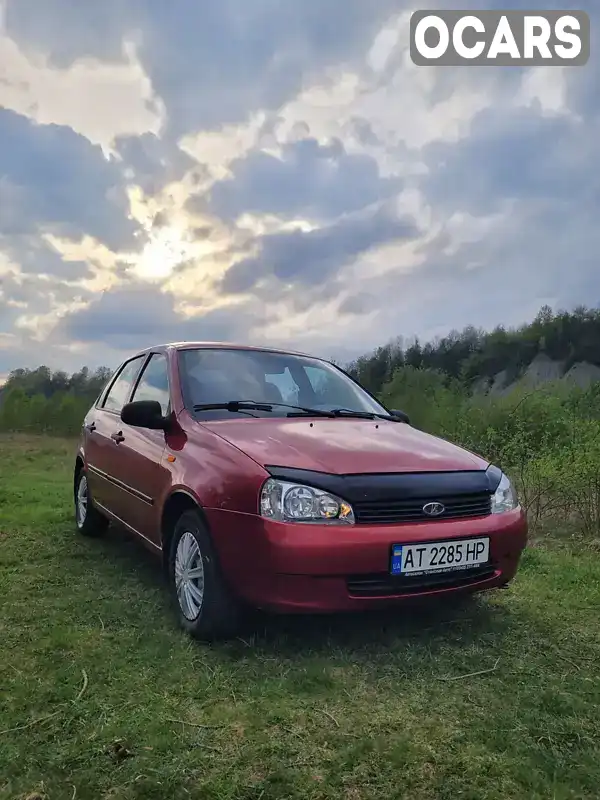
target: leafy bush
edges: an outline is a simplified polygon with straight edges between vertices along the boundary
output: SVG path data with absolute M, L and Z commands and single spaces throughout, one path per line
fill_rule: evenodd
M 505 396 L 473 396 L 457 382 L 438 372 L 405 367 L 398 369 L 380 396 L 387 407 L 404 409 L 417 427 L 457 443 L 495 463 L 511 476 L 517 486 L 521 503 L 527 511 L 531 525 L 534 530 L 551 518 L 574 526 L 591 539 L 600 539 L 600 385 L 596 384 L 585 390 L 558 383 L 533 391 L 519 389 Z
M 12 372 L 0 393 L 0 431 L 17 432 L 21 431 L 54 434 L 60 436 L 74 436 L 79 432 L 84 417 L 112 373 L 107 367 L 102 367 L 93 372 L 86 367 L 70 376 L 61 371 L 52 373 L 48 367 L 41 366 L 34 370 L 19 369 Z
M 93 401 L 85 397 L 78 397 L 71 393 L 65 392 L 57 393 L 48 398 L 41 394 L 29 396 L 19 387 L 4 390 L 0 410 L 0 431 L 42 433 L 68 437 L 75 436 L 80 430 L 84 417 Z
M 440 433 L 452 430 L 464 401 L 464 391 L 459 383 L 438 370 L 428 369 L 419 369 L 407 366 L 396 370 L 390 382 L 384 385 L 379 397 L 388 408 L 399 408 L 409 415 L 412 424 L 416 427 Z

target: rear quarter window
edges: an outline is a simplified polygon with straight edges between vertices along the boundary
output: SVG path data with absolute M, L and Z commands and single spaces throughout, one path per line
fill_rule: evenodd
M 131 389 L 144 360 L 146 356 L 140 356 L 128 362 L 123 366 L 110 388 L 104 400 L 102 407 L 105 410 L 119 413 L 127 401 Z

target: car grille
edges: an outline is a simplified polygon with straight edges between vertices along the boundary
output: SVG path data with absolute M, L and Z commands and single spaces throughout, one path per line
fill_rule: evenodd
M 484 566 L 465 570 L 457 570 L 438 574 L 420 575 L 409 575 L 402 577 L 392 576 L 386 573 L 381 573 L 347 577 L 347 588 L 349 595 L 356 597 L 381 597 L 399 595 L 407 595 L 439 589 L 465 587 L 493 577 L 496 573 L 496 567 L 492 563 Z
M 455 519 L 464 519 L 488 516 L 491 512 L 491 493 L 486 492 L 473 494 L 457 495 L 449 497 L 414 498 L 376 501 L 361 501 L 353 503 L 357 524 L 375 524 L 396 523 Z M 441 515 L 433 517 L 424 513 L 423 506 L 431 502 L 442 502 L 445 508 Z

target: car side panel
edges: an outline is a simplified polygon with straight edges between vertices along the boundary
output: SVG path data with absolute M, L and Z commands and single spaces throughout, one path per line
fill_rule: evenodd
M 179 434 L 171 434 L 166 437 L 167 453 L 175 458 L 170 466 L 173 486 L 187 487 L 200 501 L 203 507 L 227 509 L 256 514 L 258 493 L 262 483 L 268 476 L 266 470 L 241 451 L 211 431 L 194 422 L 188 423 L 182 420 L 185 426 Z
M 165 437 L 166 444 L 161 466 L 169 475 L 161 484 L 161 495 L 155 499 L 155 529 L 160 530 L 164 509 L 171 496 L 177 492 L 182 492 L 193 498 L 201 509 L 241 510 L 250 514 L 257 512 L 257 499 L 260 487 L 269 474 L 248 456 L 220 437 L 193 421 L 183 412 L 180 418 L 181 427 L 177 427 Z M 219 530 L 210 530 L 218 553 L 221 545 L 221 539 Z
M 116 447 L 116 454 L 113 464 L 113 477 L 119 482 L 114 495 L 114 505 L 111 510 L 124 522 L 156 546 L 160 546 L 160 527 L 158 523 L 157 504 L 171 485 L 171 473 L 163 456 L 166 444 L 164 431 L 147 430 L 127 425 L 121 422 L 119 428 L 124 438 Z
M 94 501 L 110 511 L 114 508 L 116 501 L 116 487 L 110 479 L 114 471 L 114 465 L 117 454 L 116 450 L 117 445 L 110 435 L 115 432 L 118 419 L 116 415 L 101 409 L 94 408 L 88 414 L 84 422 L 84 437 L 85 463 L 88 475 L 89 484 Z

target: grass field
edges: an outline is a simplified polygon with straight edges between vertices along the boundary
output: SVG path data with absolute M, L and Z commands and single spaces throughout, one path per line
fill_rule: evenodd
M 0 446 L 0 798 L 44 797 L 50 800 L 156 798 L 263 800 L 338 798 L 345 800 L 478 800 L 596 798 L 600 795 L 600 554 L 549 546 L 528 549 L 513 587 L 462 607 L 342 619 L 260 619 L 235 642 L 211 647 L 192 642 L 176 629 L 157 565 L 146 551 L 116 530 L 103 541 L 85 541 L 75 532 L 71 511 L 72 444 L 58 440 L 3 437 Z

